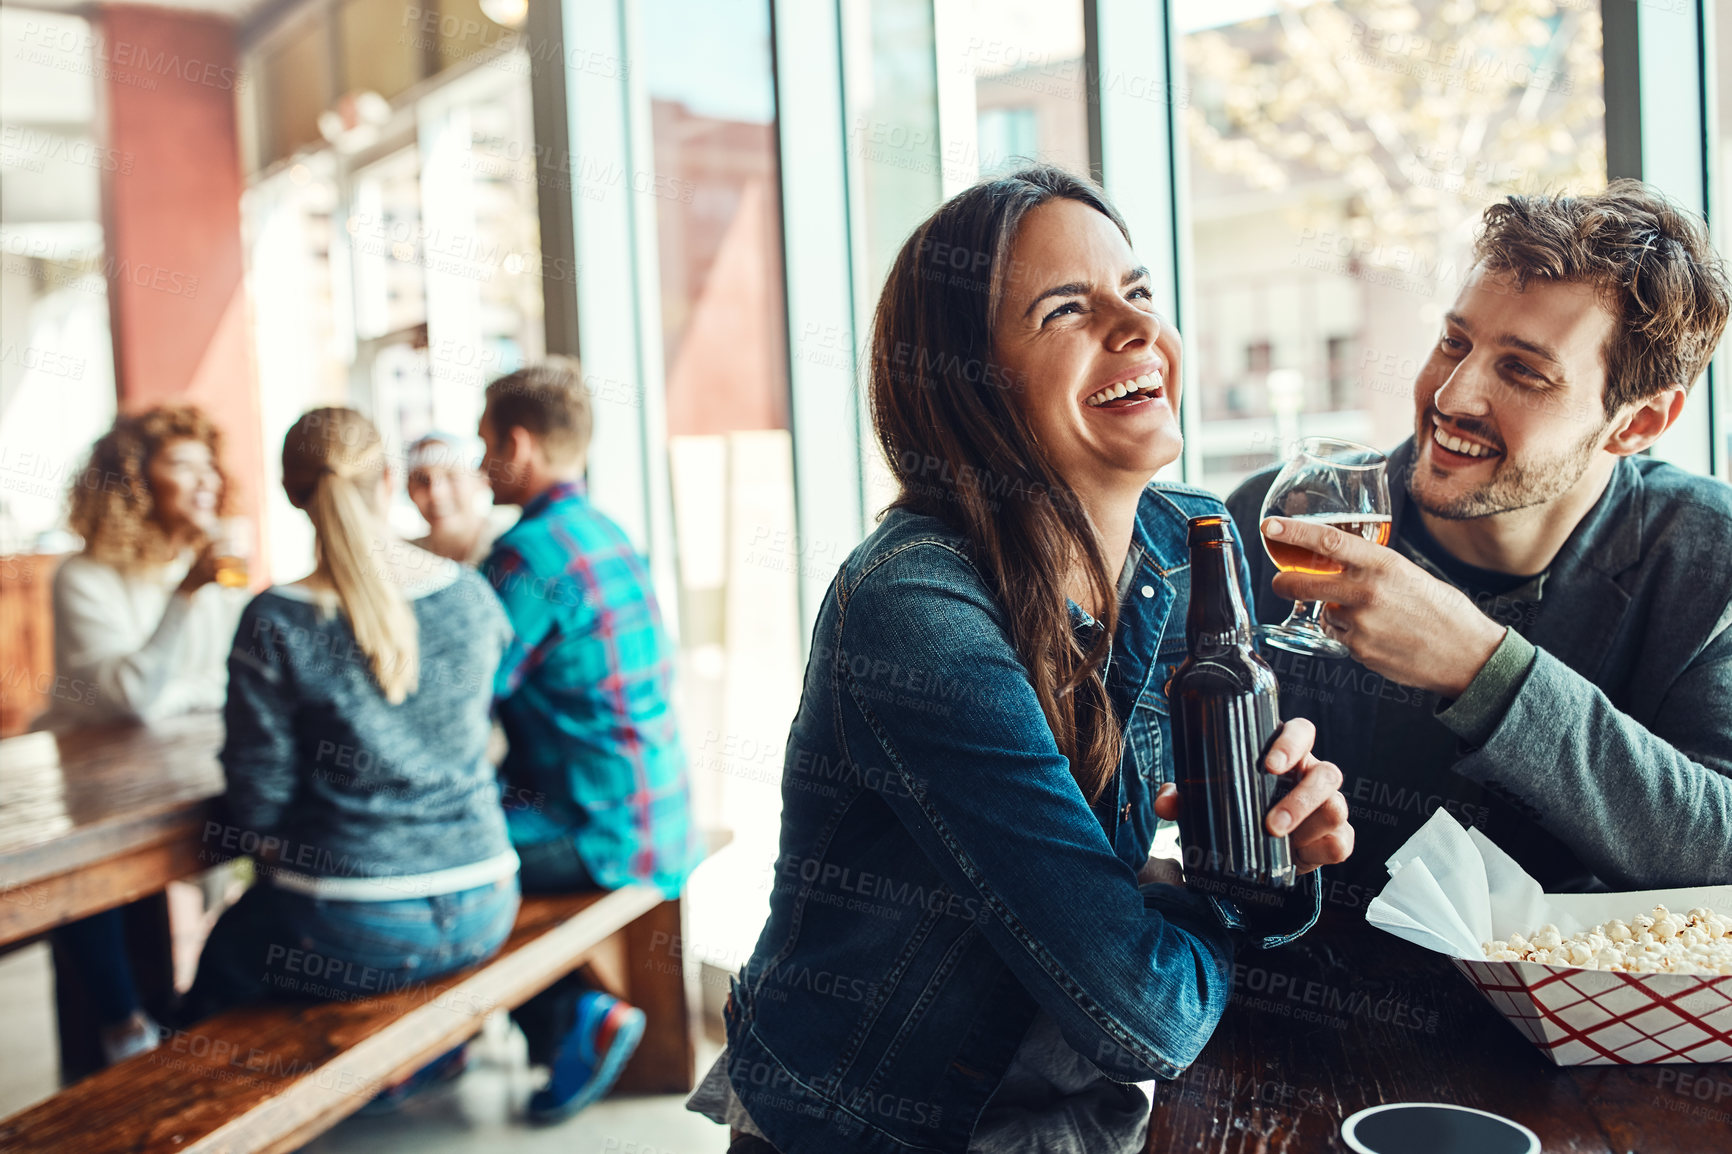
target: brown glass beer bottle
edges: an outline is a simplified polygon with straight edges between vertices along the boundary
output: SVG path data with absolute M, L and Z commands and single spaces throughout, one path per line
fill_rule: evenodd
M 1167 687 L 1176 746 L 1175 766 L 1180 806 L 1180 831 L 1187 885 L 1202 891 L 1240 900 L 1280 900 L 1274 892 L 1291 888 L 1296 876 L 1288 839 L 1267 833 L 1265 814 L 1284 791 L 1282 780 L 1265 771 L 1264 758 L 1280 725 L 1276 675 L 1253 648 L 1250 617 L 1241 592 L 1238 554 L 1224 515 L 1191 518 L 1188 529 L 1191 586 L 1186 628 L 1189 653 Z

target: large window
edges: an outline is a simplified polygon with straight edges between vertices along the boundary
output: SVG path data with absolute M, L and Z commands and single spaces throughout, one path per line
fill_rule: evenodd
M 487 382 L 542 354 L 544 340 L 534 151 L 527 61 L 509 52 L 379 117 L 366 133 L 336 132 L 330 146 L 300 154 L 256 180 L 244 203 L 268 477 L 266 489 L 273 575 L 280 579 L 303 574 L 311 561 L 311 532 L 276 487 L 275 447 L 300 413 L 318 404 L 348 404 L 370 415 L 394 454 L 429 430 L 474 434 Z M 391 514 L 402 532 L 417 537 L 424 527 L 401 492 Z
M 1606 169 L 1600 22 L 1596 6 L 1523 0 L 1492 7 L 1435 0 L 1220 4 L 1210 0 L 1175 0 L 1187 94 L 1181 113 L 1188 148 L 1193 296 L 1185 317 L 1188 356 L 1195 358 L 1201 474 L 1191 480 L 1225 493 L 1249 472 L 1276 460 L 1296 436 L 1325 432 L 1390 447 L 1412 432 L 1411 383 L 1466 270 L 1474 226 L 1486 205 L 1511 192 L 1604 188 Z
M 68 544 L 61 532 L 67 490 L 90 445 L 114 418 L 115 391 L 99 192 L 104 173 L 127 172 L 141 160 L 104 146 L 98 133 L 95 41 L 91 25 L 76 15 L 0 8 L 0 41 L 10 48 L 0 74 L 0 553 L 58 550 Z
M 909 233 L 945 198 L 983 176 L 1001 173 L 1030 160 L 1049 161 L 1084 173 L 1088 171 L 1087 93 L 1082 0 L 1040 5 L 1023 0 L 968 0 L 936 5 L 927 0 L 846 0 L 847 24 L 846 76 L 851 160 L 856 169 L 856 297 L 862 339 L 889 265 Z
M 310 521 L 281 496 L 279 444 L 290 425 L 309 407 L 350 403 L 348 380 L 355 321 L 347 307 L 353 289 L 332 270 L 344 268 L 337 157 L 327 152 L 303 158 L 255 184 L 242 196 L 242 219 L 248 262 L 248 293 L 257 316 L 270 322 L 255 324 L 253 334 L 265 452 L 265 528 L 275 580 L 293 580 L 306 572 L 314 544 Z
M 976 136 L 974 152 L 980 175 L 989 176 L 1028 160 L 1046 161 L 1086 174 L 1089 170 L 1088 141 L 1088 78 L 1084 57 L 1084 14 L 1082 0 L 1036 4 L 1025 0 L 976 0 L 967 6 L 968 18 L 960 65 L 972 79 Z M 966 148 L 952 148 L 953 153 L 966 157 Z
M 775 854 L 785 729 L 797 705 L 802 665 L 797 593 L 801 566 L 815 561 L 796 534 L 783 275 L 776 105 L 769 0 L 643 0 L 639 26 L 652 32 L 643 57 L 651 145 L 650 170 L 635 178 L 635 213 L 653 216 L 660 315 L 643 321 L 659 338 L 665 375 L 664 435 L 678 569 L 680 639 L 679 704 L 700 826 L 730 830 L 734 844 L 693 879 L 688 928 L 691 954 L 732 971 L 749 951 L 768 907 L 767 865 Z M 634 419 L 624 406 L 601 404 L 597 423 Z

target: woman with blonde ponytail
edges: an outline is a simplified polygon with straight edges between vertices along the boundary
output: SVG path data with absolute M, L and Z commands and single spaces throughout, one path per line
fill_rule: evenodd
M 328 589 L 341 607 L 388 701 L 396 705 L 415 690 L 418 672 L 418 629 L 406 598 L 382 566 L 387 534 L 382 514 L 389 487 L 385 480 L 386 464 L 381 438 L 368 420 L 353 409 L 332 408 L 310 411 L 290 430 L 283 453 L 283 483 L 290 502 L 307 513 L 314 527 L 318 565 L 309 582 Z
M 363 997 L 468 966 L 495 952 L 512 927 L 518 902 L 517 868 L 487 751 L 493 679 L 512 632 L 494 592 L 479 574 L 403 542 L 386 527 L 391 474 L 377 429 L 353 409 L 327 408 L 307 412 L 286 435 L 282 460 L 283 485 L 290 502 L 308 514 L 315 530 L 316 566 L 306 578 L 262 592 L 245 611 L 230 655 L 225 747 L 226 805 L 238 844 L 278 847 L 255 859 L 260 881 L 216 924 L 185 1006 L 189 1020 L 266 996 Z M 318 970 L 284 967 L 310 952 L 323 958 Z M 306 989 L 307 972 L 322 973 L 316 988 Z

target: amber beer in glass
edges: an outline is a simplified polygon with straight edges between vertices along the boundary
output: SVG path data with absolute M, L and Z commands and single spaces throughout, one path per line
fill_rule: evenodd
M 1359 536 L 1379 546 L 1388 545 L 1393 520 L 1389 514 L 1344 514 L 1299 515 L 1293 519 L 1336 528 L 1343 532 Z M 1316 574 L 1333 574 L 1341 571 L 1341 566 L 1309 550 L 1280 539 L 1264 536 L 1264 544 L 1273 564 L 1282 571 Z
M 1266 771 L 1263 760 L 1280 725 L 1276 674 L 1253 647 L 1250 616 L 1243 599 L 1239 557 L 1224 515 L 1191 518 L 1188 530 L 1191 584 L 1187 624 L 1188 655 L 1168 686 L 1175 739 L 1180 833 L 1187 884 L 1202 891 L 1240 900 L 1274 902 L 1295 883 L 1296 872 L 1288 839 L 1269 834 L 1264 823 L 1267 812 L 1283 792 L 1283 780 Z
M 244 517 L 228 517 L 221 521 L 214 539 L 217 569 L 215 579 L 218 585 L 228 588 L 246 588 L 249 583 L 249 560 L 252 550 L 252 523 Z
M 1339 438 L 1311 437 L 1302 439 L 1267 491 L 1260 517 L 1260 525 L 1274 516 L 1327 525 L 1361 536 L 1382 547 L 1391 537 L 1391 507 L 1386 476 L 1387 458 L 1375 449 Z M 1260 626 L 1257 632 L 1264 645 L 1309 655 L 1342 658 L 1351 656 L 1346 646 L 1326 633 L 1322 621 L 1325 604 L 1318 602 L 1298 602 L 1284 622 Z M 1279 570 L 1315 574 L 1340 573 L 1342 566 L 1284 539 L 1260 534 L 1270 559 Z

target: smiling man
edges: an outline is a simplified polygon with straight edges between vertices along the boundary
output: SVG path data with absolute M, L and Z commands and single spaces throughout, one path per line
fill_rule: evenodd
M 1386 879 L 1385 859 L 1441 805 L 1509 851 L 1550 890 L 1732 883 L 1732 488 L 1641 455 L 1677 420 L 1726 323 L 1731 295 L 1702 223 L 1639 182 L 1624 181 L 1586 197 L 1511 197 L 1487 210 L 1470 273 L 1415 384 L 1415 436 L 1391 453 L 1392 539 L 1387 549 L 1323 526 L 1274 518 L 1267 531 L 1332 558 L 1339 574 L 1276 573 L 1260 548 L 1250 558 L 1260 621 L 1281 621 L 1295 599 L 1327 601 L 1326 628 L 1352 651 L 1353 661 L 1266 651 L 1281 680 L 1283 713 L 1318 723 L 1317 752 L 1342 767 L 1359 848 L 1325 885 L 1328 901 L 1361 907 Z M 1228 502 L 1246 540 L 1255 540 L 1272 469 L 1247 480 Z

